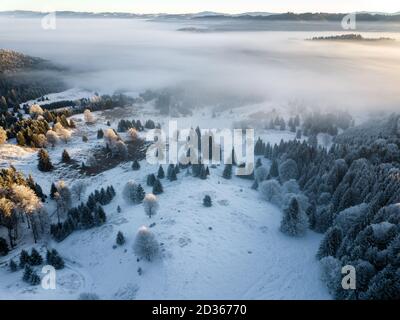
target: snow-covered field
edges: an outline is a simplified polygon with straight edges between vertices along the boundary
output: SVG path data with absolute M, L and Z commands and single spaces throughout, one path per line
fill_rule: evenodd
M 185 174 L 185 169 L 178 174 L 178 180 L 173 182 L 163 179 L 164 193 L 159 196 L 160 209 L 156 216 L 149 218 L 145 215 L 142 205 L 128 205 L 122 197 L 122 190 L 127 181 L 132 180 L 141 183 L 147 193 L 152 191 L 146 184 L 146 174 L 157 172 L 158 167 L 150 165 L 143 159 L 140 171 L 133 171 L 129 162 L 92 177 L 80 177 L 78 173 L 58 165 L 63 149 L 67 149 L 73 160 L 86 161 L 92 147 L 103 142 L 95 137 L 98 128 L 107 128 L 106 121 L 110 120 L 114 129 L 121 118 L 146 120 L 151 119 L 165 126 L 168 120 L 157 115 L 144 105 L 122 111 L 120 117 L 109 118 L 109 112 L 96 112 L 97 122 L 96 126 L 87 126 L 82 120 L 82 115 L 73 116 L 77 126 L 70 142 L 48 149 L 51 158 L 57 169 L 51 173 L 42 173 L 37 170 L 36 152 L 11 145 L 1 146 L 0 166 L 5 167 L 10 163 L 27 175 L 31 174 L 43 188 L 45 193 L 49 193 L 51 183 L 61 179 L 71 185 L 78 179 L 84 178 L 88 184 L 87 195 L 96 189 L 113 185 L 118 195 L 104 208 L 107 214 L 107 222 L 100 227 L 82 231 L 76 231 L 60 244 L 46 238 L 36 246 L 44 255 L 46 247 L 56 248 L 65 259 L 66 268 L 57 272 L 57 290 L 44 290 L 40 286 L 32 287 L 22 281 L 22 270 L 11 274 L 5 265 L 12 258 L 17 259 L 21 248 L 31 248 L 28 234 L 18 248 L 0 260 L 0 299 L 75 299 L 82 293 L 95 293 L 102 299 L 331 299 L 326 288 L 320 279 L 319 267 L 315 254 L 322 236 L 311 231 L 303 238 L 293 238 L 280 233 L 279 228 L 282 214 L 280 209 L 262 199 L 257 191 L 250 189 L 252 181 L 233 177 L 230 181 L 222 178 L 223 165 L 209 170 L 211 174 L 205 181 Z M 152 225 L 151 229 L 162 247 L 162 257 L 150 263 L 137 260 L 132 248 L 134 237 L 139 227 Z M 202 128 L 231 128 L 234 122 L 238 121 L 237 114 L 226 111 L 215 118 L 211 118 L 211 112 L 196 113 L 191 117 L 177 119 L 180 129 L 198 125 Z M 256 133 L 272 143 L 295 138 L 295 134 L 288 131 L 262 130 Z M 123 231 L 127 241 L 125 245 L 114 248 L 117 231 Z M 55 94 L 52 98 L 60 100 L 78 98 L 77 92 L 73 89 L 72 96 L 67 93 Z M 202 199 L 207 194 L 211 196 L 213 204 L 209 209 L 202 205 Z M 55 209 L 50 199 L 46 205 L 50 215 Z M 81 134 L 86 134 L 90 140 L 86 143 L 82 142 Z M 144 271 L 139 276 L 138 267 Z M 122 212 L 116 212 L 119 204 Z

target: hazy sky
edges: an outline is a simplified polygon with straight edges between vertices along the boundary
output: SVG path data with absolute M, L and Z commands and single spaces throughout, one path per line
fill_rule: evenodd
M 64 10 L 96 12 L 103 11 L 110 11 L 146 13 L 157 13 L 161 12 L 174 13 L 209 11 L 214 11 L 232 13 L 255 11 L 280 12 L 285 12 L 289 11 L 298 12 L 315 12 L 319 11 L 330 12 L 378 11 L 387 12 L 396 12 L 400 11 L 400 4 L 398 0 L 287 0 L 112 0 L 39 0 L 0 0 L 0 11 L 13 10 L 24 10 L 47 11 Z

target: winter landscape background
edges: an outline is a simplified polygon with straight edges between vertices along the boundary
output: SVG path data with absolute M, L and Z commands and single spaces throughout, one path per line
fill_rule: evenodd
M 265 21 L 261 18 L 234 19 L 205 13 L 193 16 L 158 15 L 127 17 L 89 17 L 84 14 L 58 13 L 56 30 L 44 30 L 41 25 L 42 14 L 10 12 L 0 15 L 0 95 L 0 299 L 394 299 L 400 297 L 400 141 L 398 85 L 400 81 L 400 35 L 398 21 L 359 21 L 356 30 L 342 31 L 339 20 L 295 21 L 287 20 Z M 256 169 L 249 177 L 235 176 L 235 170 L 241 163 L 214 165 L 151 165 L 145 160 L 146 133 L 155 127 L 168 130 L 169 120 L 176 120 L 179 129 L 192 128 L 199 130 L 233 128 L 254 128 Z M 57 289 L 45 291 L 40 284 L 42 266 L 48 263 L 57 269 Z M 346 265 L 354 266 L 357 273 L 357 290 L 343 290 L 341 268 Z M 339 39 L 342 34 L 361 35 L 349 40 Z

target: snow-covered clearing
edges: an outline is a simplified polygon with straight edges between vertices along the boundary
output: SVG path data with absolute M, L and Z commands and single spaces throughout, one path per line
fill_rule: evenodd
M 145 185 L 147 174 L 156 172 L 158 168 L 141 161 L 140 171 L 133 171 L 129 162 L 92 177 L 80 177 L 78 173 L 58 165 L 63 148 L 67 149 L 73 159 L 84 162 L 94 146 L 103 142 L 95 137 L 98 128 L 106 128 L 107 112 L 97 112 L 97 125 L 87 126 L 80 115 L 73 116 L 77 126 L 68 144 L 61 143 L 54 148 L 48 149 L 57 171 L 50 173 L 42 173 L 37 170 L 36 153 L 15 146 L 3 146 L 1 163 L 4 167 L 6 159 L 12 160 L 12 164 L 26 174 L 32 173 L 35 179 L 43 188 L 44 192 L 48 193 L 52 182 L 63 178 L 70 185 L 80 178 L 86 179 L 88 186 L 87 195 L 96 189 L 113 184 L 118 196 L 104 208 L 107 214 L 107 222 L 100 227 L 84 231 L 76 231 L 61 243 L 57 243 L 52 240 L 43 241 L 36 246 L 44 255 L 46 246 L 56 248 L 65 259 L 66 268 L 57 272 L 57 290 L 44 290 L 40 286 L 32 287 L 22 281 L 22 270 L 12 274 L 7 270 L 6 263 L 11 257 L 17 259 L 22 247 L 29 249 L 30 245 L 25 241 L 5 258 L 0 257 L 0 299 L 76 299 L 80 293 L 95 293 L 102 299 L 331 299 L 326 288 L 320 279 L 319 266 L 315 256 L 321 236 L 309 230 L 305 238 L 292 238 L 281 233 L 279 229 L 282 213 L 278 208 L 262 199 L 257 191 L 250 189 L 252 181 L 233 177 L 230 181 L 222 178 L 223 165 L 210 169 L 211 175 L 205 180 L 188 176 L 184 169 L 179 173 L 177 181 L 170 182 L 163 178 L 164 193 L 159 196 L 160 209 L 157 215 L 150 219 L 145 214 L 142 205 L 129 205 L 122 199 L 122 190 L 126 182 L 132 179 L 142 184 L 146 192 L 151 192 L 151 188 Z M 150 226 L 162 248 L 162 258 L 150 263 L 136 260 L 132 247 L 136 231 L 143 225 Z M 202 128 L 218 127 L 230 127 L 236 119 L 227 112 L 216 119 L 196 114 L 192 117 L 178 119 L 179 127 L 198 126 Z M 134 106 L 130 119 L 139 119 L 143 122 L 150 118 L 165 125 L 167 120 L 143 109 L 145 106 Z M 263 131 L 259 133 L 268 141 L 276 143 L 283 139 L 293 139 L 296 134 L 286 131 Z M 117 231 L 123 231 L 127 241 L 123 246 L 114 247 Z M 209 208 L 202 206 L 202 200 L 206 194 L 211 196 L 213 205 Z M 47 205 L 49 213 L 54 212 L 54 204 L 49 199 Z M 111 126 L 115 129 L 119 118 L 111 119 Z M 81 137 L 84 132 L 90 140 L 83 144 Z M 116 212 L 119 204 L 122 212 Z M 137 273 L 140 267 L 143 274 Z M 9 152 L 3 157 L 4 150 Z

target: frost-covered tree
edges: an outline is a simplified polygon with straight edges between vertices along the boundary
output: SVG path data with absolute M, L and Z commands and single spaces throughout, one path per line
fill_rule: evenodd
M 53 147 L 59 142 L 59 138 L 58 134 L 54 131 L 52 130 L 48 130 L 46 134 L 46 138 L 48 143 Z
M 159 245 L 154 235 L 147 227 L 143 226 L 139 230 L 136 236 L 134 244 L 134 251 L 137 256 L 146 260 L 151 261 L 156 258 L 159 254 Z
M 282 196 L 282 190 L 281 186 L 278 181 L 274 180 L 268 180 L 260 183 L 258 189 L 262 197 L 266 200 L 278 206 L 281 206 L 283 201 Z
M 38 224 L 35 216 L 42 207 L 42 205 L 39 199 L 33 190 L 28 187 L 22 185 L 12 184 L 12 193 L 13 201 L 15 204 L 16 208 L 20 214 L 25 214 L 27 218 L 28 223 L 28 227 L 31 228 L 35 243 L 36 243 L 39 236 Z
M 256 168 L 254 174 L 255 180 L 259 183 L 263 181 L 267 178 L 268 174 L 268 170 L 263 166 L 260 166 Z
M 7 134 L 5 130 L 4 131 L 3 127 L 0 126 L 0 145 L 5 143 L 7 140 Z
M 119 138 L 115 131 L 112 129 L 110 128 L 106 130 L 104 134 L 104 139 L 107 144 L 111 147 Z
M 57 200 L 61 202 L 60 207 L 63 213 L 67 212 L 71 207 L 72 203 L 72 195 L 70 190 L 67 184 L 62 180 L 61 180 L 56 183 L 56 188 L 58 193 L 59 199 Z
M 325 235 L 324 238 L 321 243 L 319 249 L 317 253 L 317 258 L 320 259 L 327 256 L 331 256 L 335 257 L 338 249 L 342 242 L 343 236 L 342 228 L 341 230 L 338 226 L 333 226 L 335 227 L 330 228 Z
M 87 187 L 87 185 L 83 180 L 79 180 L 75 182 L 71 189 L 72 193 L 78 200 L 79 201 L 81 201 L 82 196 L 84 195 Z
M 321 277 L 322 281 L 326 283 L 329 291 L 335 297 L 341 287 L 342 275 L 341 271 L 342 267 L 341 262 L 337 259 L 331 256 L 322 258 L 320 261 L 321 271 Z
M 284 182 L 293 179 L 297 179 L 298 177 L 298 168 L 296 162 L 292 159 L 287 159 L 287 160 L 280 164 L 279 167 L 279 175 L 281 182 Z
M 272 162 L 269 173 L 272 178 L 277 178 L 279 175 L 279 170 L 278 163 L 276 159 L 275 158 Z
M 96 120 L 95 119 L 94 115 L 92 113 L 89 109 L 86 109 L 84 112 L 84 121 L 88 124 L 94 124 Z
M 149 193 L 151 194 L 146 194 L 143 201 L 143 205 L 145 213 L 151 218 L 152 216 L 156 214 L 159 208 L 159 203 L 158 205 L 157 197 L 153 194 Z
M 163 187 L 160 180 L 158 179 L 156 179 L 153 186 L 153 194 L 157 195 L 163 193 Z
M 299 204 L 296 198 L 292 198 L 290 202 L 288 207 L 284 209 L 283 214 L 283 220 L 282 218 L 280 229 L 282 232 L 291 236 L 300 236 L 304 235 L 307 229 L 308 225 L 308 220 L 305 214 L 300 208 Z
M 37 117 L 40 115 L 43 115 L 44 112 L 40 105 L 36 104 L 34 104 L 30 107 L 29 112 L 32 116 L 36 118 Z
M 289 180 L 284 183 L 283 182 L 282 188 L 283 192 L 287 193 L 296 194 L 300 193 L 300 188 L 296 180 L 292 179 L 290 180 Z
M 134 128 L 130 128 L 127 133 L 127 135 L 130 141 L 134 141 L 133 142 L 137 140 L 138 138 L 138 134 L 136 129 Z

